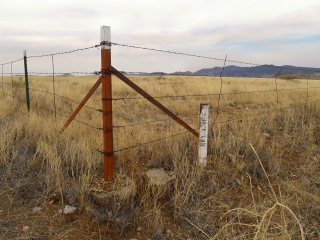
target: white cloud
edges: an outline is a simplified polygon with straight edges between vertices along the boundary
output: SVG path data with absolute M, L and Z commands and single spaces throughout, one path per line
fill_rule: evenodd
M 312 49 L 319 49 L 320 41 L 317 35 L 320 31 L 320 4 L 318 0 L 306 0 L 302 1 L 292 0 L 275 1 L 231 0 L 174 0 L 140 0 L 136 1 L 112 0 L 104 1 L 100 0 L 92 1 L 79 0 L 65 1 L 60 0 L 52 1 L 31 0 L 27 1 L 15 0 L 2 0 L 0 14 L 0 61 L 5 62 L 20 58 L 22 54 L 22 50 L 26 49 L 30 55 L 59 52 L 78 48 L 91 46 L 99 43 L 99 29 L 101 25 L 110 25 L 112 32 L 112 41 L 128 44 L 222 58 L 227 54 L 236 60 L 242 60 L 261 63 L 290 64 L 307 66 L 316 64 L 317 51 Z M 113 56 L 113 63 L 123 70 L 134 71 L 169 71 L 188 70 L 195 71 L 203 67 L 221 66 L 221 62 L 207 61 L 196 58 L 186 57 L 114 46 L 112 50 Z M 100 67 L 98 51 L 94 49 L 66 59 L 60 58 L 61 64 L 56 60 L 63 72 L 81 66 L 81 70 L 87 71 L 96 70 Z M 39 65 L 39 69 L 47 68 Z

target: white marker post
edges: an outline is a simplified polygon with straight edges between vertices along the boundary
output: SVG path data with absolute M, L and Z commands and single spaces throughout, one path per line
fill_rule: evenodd
M 200 104 L 200 121 L 199 140 L 199 165 L 205 167 L 207 163 L 207 156 L 208 136 L 209 108 L 209 104 Z

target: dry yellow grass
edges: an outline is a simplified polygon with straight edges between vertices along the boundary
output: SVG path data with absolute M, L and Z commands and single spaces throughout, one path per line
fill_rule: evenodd
M 9 225 L 32 221 L 35 216 L 28 214 L 20 221 L 15 214 L 25 212 L 38 205 L 46 206 L 54 194 L 61 196 L 59 204 L 72 204 L 83 210 L 82 217 L 86 215 L 84 210 L 90 203 L 89 184 L 96 175 L 103 172 L 102 155 L 95 150 L 102 149 L 102 131 L 77 122 L 72 123 L 58 139 L 57 134 L 77 104 L 61 96 L 80 102 L 99 76 L 87 77 L 63 76 L 55 78 L 57 120 L 54 115 L 53 95 L 30 89 L 31 113 L 27 112 L 26 104 L 19 101 L 25 101 L 25 89 L 16 86 L 12 89 L 10 85 L 4 84 L 3 91 L 16 97 L 14 101 L 11 97 L 0 93 L 0 175 L 1 181 L 0 206 L 5 217 L 0 222 L 0 238 L 19 237 L 65 239 L 71 238 L 67 231 L 77 231 L 88 238 L 125 239 L 135 236 L 134 227 L 141 226 L 143 236 L 158 239 L 184 239 L 188 236 L 193 239 L 301 239 L 301 233 L 307 239 L 317 239 L 320 235 L 319 219 L 320 207 L 319 153 L 320 135 L 319 125 L 320 121 L 320 81 L 304 80 L 295 81 L 268 79 L 236 78 L 223 78 L 222 95 L 218 106 L 221 79 L 216 77 L 193 77 L 167 76 L 163 78 L 135 76 L 129 77 L 139 86 L 184 120 L 196 130 L 199 125 L 198 115 L 200 103 L 211 103 L 210 123 L 216 123 L 210 127 L 209 166 L 204 172 L 196 167 L 198 139 L 188 133 L 115 153 L 115 164 L 116 176 L 124 172 L 138 180 L 143 171 L 155 167 L 161 167 L 168 171 L 173 171 L 175 178 L 167 200 L 160 197 L 151 198 L 149 194 L 140 194 L 129 204 L 116 204 L 107 218 L 104 211 L 90 218 L 94 226 L 90 228 L 78 219 L 75 224 L 65 221 L 63 231 L 58 231 L 59 235 L 45 235 L 43 228 L 54 232 L 59 226 L 58 221 L 51 221 L 50 212 L 42 215 L 41 222 L 37 220 L 32 233 L 24 233 Z M 124 127 L 114 128 L 114 147 L 116 151 L 121 149 L 184 132 L 184 128 L 172 121 L 154 121 L 168 118 L 164 114 L 118 79 L 113 77 L 114 104 L 113 121 L 115 126 L 123 126 L 152 121 L 151 123 Z M 76 119 L 98 128 L 102 127 L 102 116 L 101 112 L 84 107 Z M 52 77 L 30 76 L 30 88 L 53 93 Z M 101 89 L 98 89 L 86 105 L 101 110 Z M 11 83 L 11 77 L 4 77 L 4 83 Z M 260 160 L 260 165 L 254 152 L 249 143 L 253 146 Z M 269 176 L 271 187 L 264 174 L 263 168 Z M 262 133 L 268 133 L 272 137 L 266 138 Z M 171 229 L 171 236 L 166 230 Z

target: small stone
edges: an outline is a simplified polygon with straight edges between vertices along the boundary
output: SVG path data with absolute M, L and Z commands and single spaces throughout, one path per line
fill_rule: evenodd
M 313 162 L 314 161 L 318 161 L 318 160 L 316 157 L 312 157 Z
M 241 180 L 237 179 L 235 179 L 235 181 L 237 184 L 237 185 L 241 186 L 242 184 Z
M 171 177 L 162 169 L 152 169 L 154 170 L 149 170 L 146 174 L 152 184 L 159 186 L 165 185 L 172 180 L 173 180 L 173 177 Z
M 99 189 L 98 191 L 99 193 L 103 192 L 103 189 Z
M 23 226 L 23 230 L 24 232 L 29 231 L 30 227 L 28 226 Z
M 136 232 L 140 232 L 141 231 L 141 227 L 137 227 L 139 228 L 136 228 Z
M 34 207 L 32 210 L 33 213 L 37 213 L 37 212 L 41 211 L 42 208 L 40 207 Z
M 94 192 L 97 192 L 99 190 L 95 188 L 91 188 L 90 190 Z
M 262 135 L 267 138 L 270 138 L 271 137 L 270 134 L 266 133 L 263 133 Z
M 66 205 L 63 211 L 64 214 L 70 214 L 74 213 L 77 209 L 78 208 L 68 205 Z

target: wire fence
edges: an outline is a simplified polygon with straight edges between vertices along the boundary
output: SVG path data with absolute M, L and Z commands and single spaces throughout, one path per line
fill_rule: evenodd
M 115 46 L 139 49 L 164 53 L 211 60 L 220 61 L 223 66 L 220 74 L 218 78 L 220 85 L 218 92 L 200 94 L 196 93 L 181 94 L 153 96 L 152 99 L 188 102 L 202 100 L 205 96 L 208 100 L 215 101 L 217 106 L 211 113 L 211 119 L 213 119 L 209 125 L 211 129 L 218 124 L 222 124 L 249 119 L 269 114 L 273 112 L 283 111 L 295 107 L 294 103 L 304 100 L 307 105 L 317 101 L 320 94 L 318 86 L 309 87 L 309 81 L 312 73 L 319 73 L 311 68 L 292 68 L 285 66 L 263 65 L 228 59 L 227 56 L 223 59 L 191 54 L 136 46 L 110 42 L 109 43 Z M 60 119 L 64 121 L 70 117 L 69 113 L 64 113 L 57 109 L 57 101 L 66 101 L 77 105 L 81 105 L 88 110 L 103 114 L 103 110 L 92 106 L 84 105 L 79 101 L 64 95 L 57 93 L 57 86 L 56 77 L 61 76 L 79 75 L 80 76 L 96 76 L 101 74 L 104 70 L 100 70 L 89 72 L 55 72 L 55 56 L 60 55 L 71 54 L 81 51 L 86 51 L 99 48 L 102 45 L 98 44 L 92 46 L 68 51 L 48 54 L 27 56 L 27 59 L 38 58 L 51 58 L 51 62 L 52 72 L 28 72 L 29 76 L 44 76 L 52 80 L 52 90 L 33 88 L 35 87 L 28 87 L 27 91 L 30 91 L 32 96 L 41 95 L 49 95 L 53 97 L 52 108 L 42 106 L 37 102 L 31 103 L 31 110 L 37 110 L 47 112 L 54 115 L 54 120 Z M 278 73 L 274 77 L 274 88 L 272 89 L 249 91 L 244 91 L 224 92 L 224 70 L 227 63 L 243 64 L 253 66 L 260 66 L 277 69 Z M 232 111 L 236 108 L 231 106 L 222 108 L 221 103 L 223 97 L 240 96 L 255 94 L 268 94 L 274 92 L 276 96 L 274 101 L 255 103 L 250 104 L 255 107 L 256 112 L 248 114 L 244 114 L 235 118 L 230 118 L 219 120 L 219 116 L 225 112 Z M 15 93 L 15 89 L 25 89 L 26 85 L 13 78 L 24 76 L 25 72 L 13 72 L 13 65 L 20 64 L 24 59 L 22 58 L 1 64 L 1 72 L 2 88 L 0 92 L 4 97 L 7 96 L 21 103 L 26 103 L 27 101 L 21 97 L 21 95 Z M 305 71 L 309 70 L 309 75 L 306 87 L 284 88 L 279 88 L 278 83 L 279 77 L 282 71 L 287 70 L 298 70 Z M 158 142 L 190 133 L 190 131 L 182 131 L 170 135 L 120 148 L 114 150 L 113 153 L 121 152 Z M 119 125 L 113 125 L 112 128 L 119 129 L 123 129 L 132 128 L 143 125 L 150 125 L 162 122 L 174 121 L 173 119 L 162 114 L 160 119 L 154 118 L 150 120 L 146 120 Z M 212 75 L 198 75 L 182 73 L 161 73 L 118 71 L 126 75 L 149 76 L 161 76 L 204 77 L 212 78 Z M 103 100 L 122 101 L 127 105 L 127 101 L 139 101 L 143 99 L 151 99 L 147 97 L 134 96 L 124 97 L 119 96 Z M 104 127 L 95 126 L 81 119 L 73 119 L 76 123 L 84 125 L 99 131 L 103 131 Z M 280 99 L 280 93 L 291 91 L 300 95 L 292 98 Z M 196 110 L 191 114 L 182 114 L 177 118 L 186 119 L 193 119 L 200 115 Z M 4 66 L 10 65 L 10 72 L 4 72 Z M 292 102 L 290 106 L 282 106 L 282 104 Z M 195 131 L 199 130 L 198 126 L 192 128 Z M 104 151 L 98 150 L 101 153 L 106 154 Z M 314 94 L 309 94 L 312 89 Z

